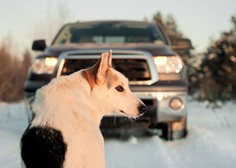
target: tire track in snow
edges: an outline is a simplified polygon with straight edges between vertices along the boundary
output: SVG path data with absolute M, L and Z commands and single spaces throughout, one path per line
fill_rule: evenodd
M 173 142 L 167 142 L 166 145 L 169 150 L 169 154 L 172 155 L 172 158 L 175 158 L 176 168 L 180 167 L 197 168 L 201 167 L 202 168 L 234 168 L 236 164 L 236 147 L 235 143 L 232 143 L 223 139 L 223 138 L 219 137 L 211 131 L 205 128 L 192 126 L 190 130 L 190 134 L 185 140 L 181 140 Z
M 106 157 L 107 167 L 112 168 L 134 168 L 157 167 L 174 168 L 176 167 L 168 153 L 168 152 L 163 144 L 163 142 L 159 137 L 155 136 L 154 137 L 144 138 L 140 138 L 132 137 L 127 141 L 121 141 L 113 139 L 111 140 L 105 140 Z

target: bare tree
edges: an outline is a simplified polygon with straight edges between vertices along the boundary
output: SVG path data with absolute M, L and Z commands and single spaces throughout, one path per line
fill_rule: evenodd
M 169 14 L 165 19 L 162 15 L 161 12 L 157 12 L 153 17 L 153 21 L 160 24 L 166 32 L 170 39 L 172 43 L 176 43 L 174 42 L 180 38 L 183 38 L 183 34 L 179 29 L 175 19 L 172 15 Z
M 23 61 L 19 56 L 15 56 L 12 51 L 11 53 L 11 48 L 15 48 L 12 44 L 12 38 L 6 38 L 9 40 L 4 40 L 0 47 L 0 65 L 1 69 L 0 74 L 0 101 L 11 102 L 22 100 L 23 96 L 23 88 L 25 80 L 26 80 L 27 72 L 29 66 L 31 61 L 31 57 L 29 51 L 28 53 L 28 49 L 24 54 L 23 57 Z

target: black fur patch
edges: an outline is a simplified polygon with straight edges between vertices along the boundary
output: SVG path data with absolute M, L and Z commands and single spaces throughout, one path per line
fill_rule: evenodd
M 64 141 L 63 138 L 62 133 L 58 130 L 52 128 L 46 127 L 30 127 L 32 128 L 27 128 L 21 139 L 21 155 L 24 162 L 27 168 L 62 168 L 64 163 L 67 146 Z

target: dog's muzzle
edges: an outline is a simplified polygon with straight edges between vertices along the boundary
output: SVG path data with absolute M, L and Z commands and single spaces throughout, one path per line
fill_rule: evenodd
M 140 114 L 144 114 L 146 112 L 147 108 L 148 107 L 142 104 L 138 107 L 138 110 Z

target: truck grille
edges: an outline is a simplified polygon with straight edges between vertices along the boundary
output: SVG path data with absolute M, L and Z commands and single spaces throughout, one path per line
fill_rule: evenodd
M 112 62 L 113 64 L 113 68 L 125 75 L 130 81 L 144 81 L 151 80 L 151 75 L 149 67 L 147 62 L 146 59 L 128 58 L 113 58 Z M 87 68 L 91 66 L 96 63 L 98 59 L 85 59 L 87 58 L 81 59 L 75 59 L 69 58 L 71 59 L 65 59 L 65 61 L 61 71 L 61 75 L 68 75 L 79 70 Z
M 129 85 L 151 85 L 159 80 L 159 76 L 151 54 L 147 52 L 141 51 L 131 51 L 117 50 L 113 50 L 112 55 L 112 60 L 113 68 L 125 75 L 129 80 Z M 59 63 L 58 70 L 56 74 L 56 78 L 62 75 L 68 75 L 77 71 L 90 67 L 96 63 L 100 57 L 100 53 L 104 52 L 96 49 L 92 50 L 93 49 L 89 50 L 73 51 L 64 52 L 60 55 L 59 59 Z

